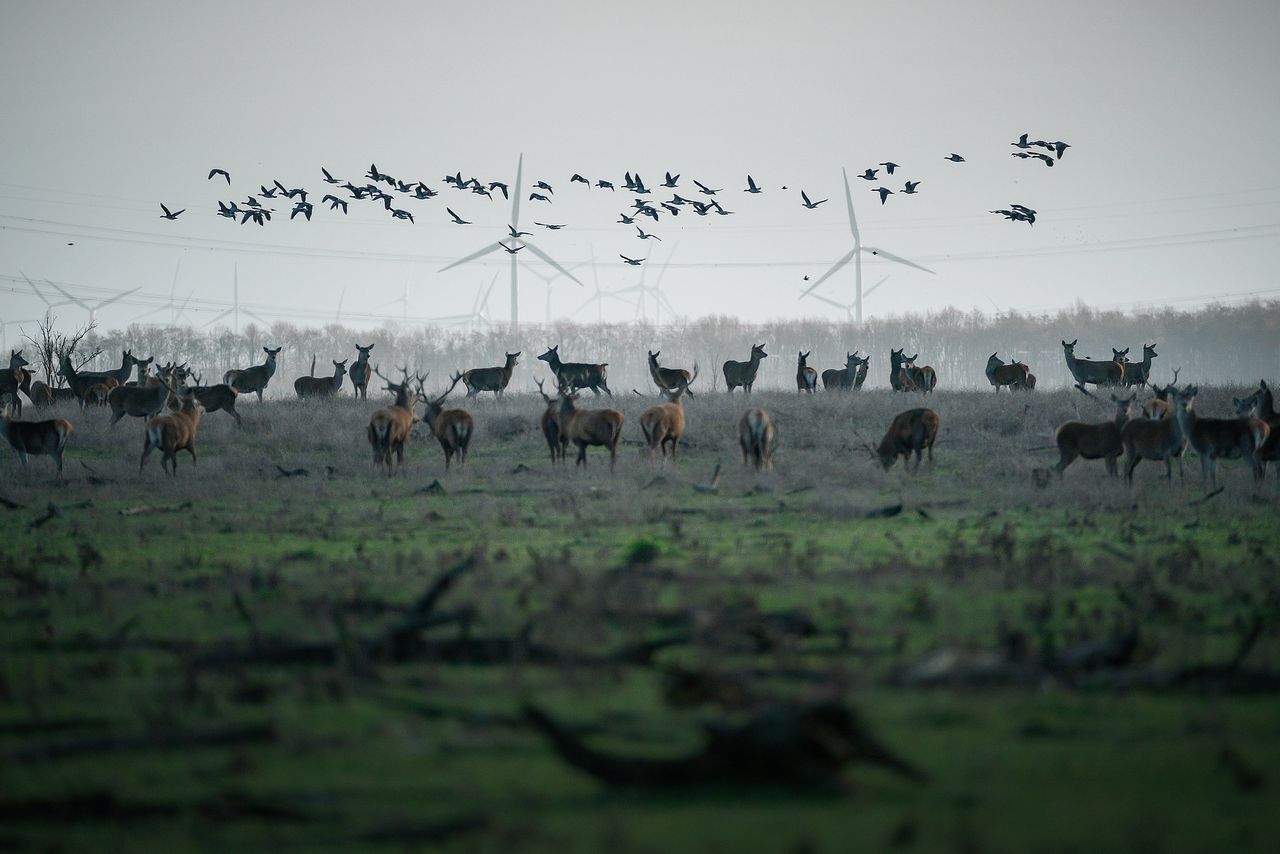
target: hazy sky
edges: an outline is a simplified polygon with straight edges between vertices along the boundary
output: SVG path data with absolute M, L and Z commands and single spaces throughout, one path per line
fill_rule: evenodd
M 841 309 L 798 297 L 804 274 L 816 278 L 851 247 L 840 177 L 890 159 L 903 165 L 890 187 L 919 178 L 918 196 L 892 196 L 882 208 L 868 181 L 851 180 L 864 240 L 936 269 L 934 277 L 878 261 L 865 267 L 866 283 L 894 274 L 866 303 L 868 316 L 945 307 L 1049 310 L 1079 299 L 1101 305 L 1194 301 L 1211 295 L 1280 290 L 1280 118 L 1274 88 L 1280 77 L 1280 4 L 1271 2 L 689 3 L 333 3 L 3 2 L 0 13 L 0 320 L 27 319 L 44 311 L 17 272 L 105 295 L 132 287 L 167 298 L 179 263 L 178 295 L 228 303 L 237 263 L 243 304 L 303 307 L 332 318 L 345 287 L 344 311 L 398 315 L 406 281 L 413 317 L 470 312 L 477 289 L 502 272 L 489 304 L 494 318 L 508 317 L 506 256 L 441 274 L 443 264 L 504 235 L 511 206 L 448 188 L 444 174 L 510 182 L 523 151 L 526 187 L 539 178 L 555 186 L 554 203 L 523 202 L 521 220 L 569 224 L 553 234 L 534 227 L 538 246 L 566 265 L 597 256 L 596 274 L 604 290 L 635 285 L 640 273 L 617 258 L 652 250 L 650 275 L 675 250 L 661 285 L 680 315 L 843 317 Z M 317 204 L 313 221 L 288 220 L 286 203 L 266 228 L 216 217 L 216 200 L 240 200 L 274 179 L 324 195 L 320 166 L 359 184 L 370 163 L 398 177 L 425 181 L 440 197 L 402 202 L 417 224 L 391 219 L 378 205 L 353 201 L 347 218 Z M 663 242 L 644 242 L 616 219 L 635 197 L 568 183 L 572 173 L 621 182 L 624 170 L 639 171 L 661 201 L 663 172 L 680 172 L 682 196 L 696 196 L 693 177 L 716 188 L 733 216 L 642 220 Z M 1012 158 L 1010 142 L 1023 132 L 1073 145 L 1055 168 Z M 553 316 L 571 316 L 592 293 L 591 268 L 576 269 L 587 290 L 561 279 L 553 290 Z M 521 319 L 543 320 L 546 289 L 531 266 L 521 274 Z M 1040 211 L 1034 228 L 986 213 L 1016 202 Z M 121 327 L 148 307 L 116 303 L 98 317 L 105 327 Z M 821 288 L 833 300 L 852 301 L 852 267 Z M 159 219 L 159 202 L 188 210 L 176 223 Z M 635 308 L 607 302 L 606 319 L 634 318 Z M 799 190 L 831 201 L 812 211 L 800 207 Z M 204 178 L 214 165 L 231 171 L 232 187 Z M 742 192 L 748 172 L 766 189 L 757 197 Z M 211 303 L 189 313 L 200 324 L 218 313 Z M 84 319 L 83 309 L 56 309 L 67 323 Z M 451 225 L 445 204 L 476 224 Z

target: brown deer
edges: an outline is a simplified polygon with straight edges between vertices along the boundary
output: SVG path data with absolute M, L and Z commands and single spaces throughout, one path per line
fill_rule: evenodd
M 758 372 L 760 361 L 769 356 L 765 351 L 765 344 L 753 345 L 749 359 L 745 362 L 728 360 L 722 365 L 722 371 L 726 384 L 727 392 L 731 392 L 740 385 L 747 394 L 751 392 Z
M 311 376 L 297 378 L 294 383 L 295 391 L 299 399 L 316 398 L 327 398 L 335 395 L 339 392 L 347 372 L 347 360 L 339 361 L 333 360 L 334 372 L 333 377 L 314 377 L 314 364 L 315 358 L 314 354 L 311 369 Z
M 1156 396 L 1144 403 L 1142 409 L 1144 416 L 1150 419 L 1156 419 L 1171 418 L 1173 413 L 1171 395 L 1175 392 L 1180 368 L 1174 371 L 1172 382 L 1161 388 L 1149 383 L 1148 385 Z
M 1132 485 L 1134 469 L 1143 460 L 1164 461 L 1166 469 L 1166 480 L 1172 480 L 1172 461 L 1177 460 L 1180 482 L 1184 482 L 1183 458 L 1188 440 L 1171 411 L 1168 416 L 1156 419 L 1148 418 L 1130 420 L 1122 429 L 1121 437 L 1125 452 L 1125 480 Z
M 375 345 L 369 345 L 365 347 L 355 345 L 359 354 L 356 360 L 350 367 L 348 371 L 354 390 L 355 396 L 361 399 L 367 399 L 367 388 L 372 375 L 368 362 L 371 351 Z
M 1152 359 L 1158 356 L 1155 343 L 1150 345 L 1143 345 L 1143 360 L 1137 363 L 1129 362 L 1122 357 L 1127 356 L 1128 350 L 1118 351 L 1113 348 L 1113 354 L 1122 366 L 1122 385 L 1127 386 L 1145 386 L 1150 375 Z
M 559 415 L 559 399 L 546 394 L 543 388 L 543 381 L 540 379 L 535 382 L 546 407 L 540 419 L 540 427 L 549 448 L 553 465 L 558 461 L 564 461 L 568 442 L 567 437 L 560 428 Z
M 127 415 L 149 419 L 158 415 L 174 395 L 170 386 L 175 366 L 165 365 L 158 369 L 158 377 L 147 380 L 149 385 L 131 386 L 121 386 L 111 390 L 106 400 L 112 411 L 111 427 Z
M 32 382 L 30 398 L 37 407 L 50 407 L 58 403 L 79 402 L 79 398 L 75 394 L 74 390 L 69 387 L 58 387 L 49 385 L 42 381 L 37 380 Z
M 227 384 L 217 384 L 205 387 L 202 383 L 202 376 L 190 372 L 196 383 L 187 389 L 196 397 L 204 408 L 206 413 L 212 413 L 220 410 L 228 413 L 234 418 L 238 426 L 243 427 L 241 417 L 235 409 L 235 405 L 239 392 L 235 387 Z
M 263 393 L 275 372 L 277 363 L 277 357 L 283 347 L 278 347 L 273 350 L 263 346 L 266 357 L 264 364 L 244 369 L 231 369 L 226 372 L 223 379 L 224 383 L 234 387 L 241 393 L 254 392 L 257 396 L 260 403 L 262 401 Z
M 1097 423 L 1070 421 L 1061 424 L 1055 433 L 1055 441 L 1061 457 L 1055 467 L 1060 478 L 1065 469 L 1078 458 L 1089 460 L 1103 459 L 1108 475 L 1117 476 L 1117 462 L 1125 447 L 1122 438 L 1123 429 L 1131 422 L 1136 393 L 1126 398 L 1110 396 L 1117 408 L 1113 421 Z
M 462 381 L 467 389 L 467 398 L 476 397 L 481 391 L 492 391 L 498 398 L 502 397 L 513 374 L 514 368 L 518 363 L 517 359 L 522 354 L 518 351 L 514 353 L 505 353 L 505 364 L 499 367 L 479 368 L 468 370 L 461 375 Z
M 588 363 L 563 363 L 560 358 L 557 345 L 550 348 L 543 354 L 536 358 L 548 364 L 557 380 L 557 386 L 570 393 L 589 387 L 598 397 L 601 388 L 612 397 L 612 393 L 607 384 L 607 363 L 592 364 Z
M 576 466 L 586 466 L 586 451 L 588 446 L 604 446 L 610 451 L 610 471 L 615 470 L 617 449 L 625 419 L 623 413 L 614 409 L 578 410 L 575 404 L 578 395 L 562 385 L 560 397 L 559 424 L 566 441 L 578 447 Z
M 396 396 L 395 402 L 374 412 L 367 428 L 367 437 L 372 448 L 374 465 L 382 467 L 389 478 L 393 467 L 392 457 L 394 453 L 396 466 L 403 466 L 404 448 L 415 421 L 414 408 L 421 393 L 423 378 L 416 378 L 416 387 L 410 384 L 410 376 L 407 367 L 402 368 L 403 380 L 399 383 L 393 383 L 374 366 L 374 373 L 386 382 L 386 389 Z
M 48 455 L 54 459 L 59 478 L 63 470 L 63 454 L 68 438 L 72 432 L 72 425 L 68 420 L 61 418 L 42 421 L 16 421 L 11 419 L 9 412 L 5 410 L 0 416 L 0 431 L 25 469 L 29 455 Z
M 86 394 L 91 387 L 98 384 L 114 381 L 115 385 L 119 385 L 126 381 L 136 361 L 129 350 L 122 352 L 122 364 L 120 368 L 109 371 L 78 371 L 71 362 L 71 352 L 61 356 L 59 375 L 65 379 L 82 406 L 86 404 Z
M 1242 401 L 1236 401 L 1237 415 L 1243 416 L 1251 413 L 1268 424 L 1269 432 L 1266 440 L 1257 450 L 1258 458 L 1264 467 L 1266 463 L 1280 461 L 1280 413 L 1276 412 L 1272 393 L 1265 381 L 1261 381 L 1259 389 Z
M 672 391 L 684 385 L 686 394 L 691 397 L 695 395 L 686 388 L 691 381 L 691 374 L 687 369 L 669 368 L 661 367 L 657 361 L 661 351 L 654 352 L 648 352 L 648 364 L 651 377 L 660 391 Z
M 761 408 L 751 408 L 745 412 L 738 424 L 738 437 L 743 456 L 743 466 L 753 465 L 757 472 L 761 470 L 771 471 L 773 467 L 772 457 L 776 447 L 776 433 L 769 414 Z
M 1123 375 L 1123 364 L 1119 361 L 1097 361 L 1077 359 L 1074 352 L 1078 339 L 1071 342 L 1062 341 L 1067 368 L 1081 389 L 1088 382 L 1099 386 L 1108 385 L 1120 385 Z
M 124 383 L 124 387 L 137 387 L 151 384 L 151 367 L 154 361 L 154 355 L 144 360 L 135 359 L 136 379 Z
M 675 390 L 660 389 L 660 394 L 668 398 L 668 402 L 653 406 L 645 410 L 640 419 L 641 428 L 650 451 L 650 464 L 656 463 L 659 449 L 665 464 L 669 446 L 672 463 L 676 461 L 678 446 L 686 426 L 683 397 L 689 391 L 689 386 L 697 377 L 698 371 L 696 363 L 692 375 L 687 379 L 681 378 Z
M 453 375 L 451 385 L 437 398 L 427 400 L 426 409 L 421 421 L 427 424 L 437 439 L 444 453 L 446 462 L 446 472 L 449 468 L 453 457 L 457 453 L 460 465 L 465 464 L 470 441 L 474 433 L 474 421 L 466 411 L 459 409 L 443 410 L 443 403 L 448 395 L 463 377 L 462 373 Z
M 812 393 L 816 391 L 818 375 L 816 369 L 807 366 L 807 359 L 811 352 L 798 352 L 797 371 L 796 380 L 798 392 L 805 392 Z
M 1202 469 L 1202 486 L 1205 493 L 1217 489 L 1216 474 L 1217 459 L 1242 458 L 1249 462 L 1256 482 L 1263 477 L 1263 465 L 1257 453 L 1267 440 L 1270 430 L 1268 423 L 1254 416 L 1227 419 L 1199 417 L 1194 410 L 1194 400 L 1198 390 L 1196 386 L 1189 386 L 1174 394 L 1174 416 L 1190 447 L 1194 449 L 1200 458 Z
M 915 471 L 919 470 L 923 453 L 927 448 L 930 464 L 933 460 L 932 451 L 941 421 L 935 411 L 925 408 L 915 408 L 896 415 L 875 453 L 885 471 L 892 468 L 900 455 L 904 459 L 904 466 L 909 466 L 911 454 L 915 454 Z
M 860 389 L 865 381 L 869 367 L 870 357 L 860 358 L 856 350 L 846 354 L 846 366 L 842 369 L 832 369 L 824 370 L 821 375 L 824 390 L 855 390 Z
M 140 458 L 139 471 L 141 475 L 148 457 L 152 450 L 159 448 L 162 453 L 161 466 L 170 477 L 176 475 L 177 452 L 185 450 L 189 453 L 194 467 L 198 463 L 195 444 L 198 425 L 204 410 L 198 399 L 189 391 L 180 396 L 181 406 L 179 411 L 153 417 L 147 422 L 144 434 L 144 447 Z M 169 389 L 177 396 L 177 391 L 170 385 Z
M 1027 379 L 1029 374 L 1028 365 L 1015 361 L 1007 365 L 998 357 L 998 353 L 993 353 L 988 359 L 985 370 L 985 374 L 997 394 L 1002 387 L 1008 387 L 1012 390 L 1025 390 L 1029 388 Z
M 898 351 L 901 358 L 898 385 L 900 391 L 919 391 L 923 394 L 932 393 L 937 383 L 936 373 L 931 366 L 916 367 L 915 362 L 918 358 L 918 353 L 910 357 L 901 356 L 902 351 Z

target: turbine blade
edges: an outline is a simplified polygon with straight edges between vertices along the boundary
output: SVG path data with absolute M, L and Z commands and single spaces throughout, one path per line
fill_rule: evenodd
M 807 294 L 812 298 L 841 309 L 847 311 L 850 307 L 818 294 Z
M 878 257 L 883 257 L 896 262 L 936 275 L 935 271 L 915 263 L 885 250 L 873 247 L 863 247 L 864 251 L 870 252 Z
M 52 303 L 50 301 L 41 291 L 37 289 L 36 285 L 26 276 L 24 272 L 20 270 L 20 273 L 26 281 L 34 293 L 48 306 L 52 307 Z
M 800 295 L 800 299 L 812 292 L 841 268 L 852 260 L 858 250 L 854 247 L 833 265 L 830 269 L 814 282 Z
M 842 168 L 848 215 L 852 234 L 855 241 L 855 246 L 860 243 L 860 237 L 853 205 L 850 187 L 847 175 L 847 170 Z
M 118 294 L 99 303 L 95 310 L 98 310 L 141 289 L 139 288 L 133 288 L 135 289 Z
M 864 300 L 867 297 L 888 280 L 891 276 L 886 275 L 869 288 L 863 291 Z
M 562 275 L 567 277 L 576 283 L 581 287 L 586 287 L 580 280 L 569 271 L 532 243 L 525 242 L 526 248 L 541 260 L 556 269 Z
M 90 310 L 89 304 L 73 296 L 55 283 L 46 279 L 45 282 L 67 298 L 69 302 L 87 310 Z
M 496 251 L 500 248 L 500 243 L 496 242 L 461 258 L 442 268 L 437 272 L 444 272 L 479 258 Z
M 518 160 L 517 171 L 512 199 L 512 208 L 511 221 L 510 225 L 519 231 L 519 215 L 522 196 L 522 175 L 523 153 L 520 153 Z
M 234 309 L 228 309 L 215 317 L 203 326 L 202 328 L 208 328 L 224 318 L 230 316 L 234 313 Z

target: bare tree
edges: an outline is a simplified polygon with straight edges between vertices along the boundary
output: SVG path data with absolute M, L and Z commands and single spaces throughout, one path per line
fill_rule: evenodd
M 47 313 L 45 318 L 37 323 L 37 334 L 24 336 L 24 340 L 34 349 L 36 357 L 35 363 L 43 370 L 48 384 L 58 387 L 65 385 L 65 379 L 58 374 L 63 356 L 72 356 L 78 344 L 95 329 L 96 325 L 93 321 L 69 335 L 57 331 L 54 327 L 56 316 Z M 87 355 L 82 354 L 78 363 L 73 360 L 73 366 L 78 370 L 101 354 L 101 348 L 96 348 Z

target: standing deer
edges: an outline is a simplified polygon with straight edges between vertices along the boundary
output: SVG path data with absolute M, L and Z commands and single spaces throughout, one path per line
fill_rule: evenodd
M 42 421 L 16 421 L 11 419 L 9 412 L 5 410 L 0 416 L 0 431 L 25 469 L 29 455 L 49 455 L 54 459 L 59 478 L 63 470 L 63 454 L 68 438 L 72 432 L 72 425 L 68 420 L 61 418 Z
M 741 386 L 747 394 L 751 392 L 759 367 L 760 361 L 768 356 L 765 350 L 765 344 L 753 345 L 748 362 L 728 360 L 721 366 L 726 385 L 727 392 L 731 392 L 737 387 Z
M 158 381 L 149 379 L 150 385 L 140 386 L 121 386 L 111 390 L 106 399 L 112 411 L 111 427 L 118 422 L 126 415 L 151 419 L 158 415 L 174 393 L 170 386 L 175 367 L 171 365 L 166 365 L 158 369 Z
M 447 471 L 454 455 L 458 455 L 460 465 L 465 463 L 470 441 L 474 432 L 474 423 L 472 417 L 465 411 L 458 409 L 443 410 L 443 404 L 447 396 L 464 376 L 459 372 L 453 376 L 451 385 L 437 398 L 427 400 L 426 409 L 421 421 L 427 424 L 437 439 L 444 453 Z
M 915 362 L 918 358 L 918 353 L 909 358 L 902 355 L 903 351 L 899 350 L 898 391 L 919 391 L 924 394 L 931 393 L 936 386 L 937 382 L 936 373 L 931 366 L 916 367 Z
M 1199 417 L 1194 410 L 1194 400 L 1198 390 L 1196 386 L 1189 386 L 1174 394 L 1174 416 L 1190 447 L 1194 449 L 1200 458 L 1202 469 L 1202 486 L 1205 493 L 1217 489 L 1216 474 L 1216 460 L 1242 458 L 1249 462 L 1256 482 L 1263 477 L 1263 464 L 1257 453 L 1267 440 L 1270 430 L 1268 423 L 1254 416 L 1227 419 Z
M 1063 340 L 1062 344 L 1067 367 L 1079 387 L 1083 388 L 1084 384 L 1091 383 L 1099 386 L 1108 385 L 1117 385 L 1121 383 L 1124 371 L 1122 363 L 1113 359 L 1112 361 L 1097 361 L 1076 359 L 1074 352 L 1078 339 L 1069 343 Z
M 225 411 L 234 418 L 238 426 L 243 426 L 241 417 L 235 409 L 235 405 L 239 392 L 235 387 L 227 384 L 217 384 L 205 387 L 202 383 L 202 376 L 192 372 L 195 381 L 194 385 L 189 387 L 189 391 L 197 398 L 207 413 L 218 411 Z
M 1260 388 L 1243 401 L 1236 401 L 1237 416 L 1243 416 L 1251 413 L 1268 424 L 1269 432 L 1266 441 L 1258 448 L 1257 455 L 1264 468 L 1266 463 L 1280 461 L 1280 414 L 1275 411 L 1272 391 L 1264 380 L 1260 382 Z
M 492 391 L 498 399 L 503 396 L 505 390 L 511 379 L 517 359 L 522 354 L 518 351 L 514 353 L 505 353 L 505 362 L 503 366 L 471 369 L 461 374 L 461 379 L 467 389 L 467 398 L 476 397 L 481 391 Z
M 332 360 L 335 374 L 331 377 L 321 377 L 309 376 L 297 378 L 294 383 L 295 391 L 300 400 L 312 397 L 325 398 L 334 396 L 339 392 L 347 372 L 347 360 L 340 361 Z M 314 374 L 314 354 L 310 373 Z
M 275 372 L 277 363 L 277 357 L 283 347 L 278 347 L 273 350 L 263 346 L 266 357 L 264 364 L 244 369 L 231 369 L 226 372 L 223 379 L 225 384 L 232 386 L 242 393 L 254 392 L 257 396 L 260 403 L 262 401 L 263 393 Z
M 661 367 L 658 363 L 658 357 L 662 351 L 648 352 L 648 364 L 651 377 L 660 391 L 672 391 L 684 385 L 686 394 L 692 398 L 693 393 L 686 388 L 691 381 L 691 374 L 687 369 L 669 368 Z
M 356 397 L 367 400 L 367 389 L 371 376 L 369 364 L 369 356 L 374 345 L 363 346 L 355 345 L 359 354 L 357 360 L 349 367 L 349 374 Z
M 604 446 L 610 451 L 610 472 L 615 469 L 617 449 L 625 419 L 623 413 L 614 409 L 578 410 L 575 405 L 577 394 L 562 386 L 560 395 L 559 424 L 566 440 L 579 448 L 575 466 L 586 466 L 586 451 L 588 446 Z
M 367 430 L 367 437 L 372 448 L 374 465 L 383 467 L 387 476 L 391 475 L 393 466 L 392 459 L 394 453 L 396 466 L 403 466 L 404 448 L 415 421 L 414 408 L 421 394 L 423 378 L 416 378 L 416 388 L 410 384 L 410 377 L 406 366 L 403 370 L 403 379 L 401 383 L 393 383 L 374 366 L 374 373 L 386 382 L 386 390 L 396 395 L 395 403 L 373 412 Z
M 776 433 L 770 417 L 766 411 L 760 408 L 751 408 L 745 412 L 738 424 L 738 435 L 744 466 L 753 465 L 757 472 L 763 469 L 768 471 L 773 469 L 772 457 L 776 447 Z
M 151 376 L 150 371 L 155 357 L 153 356 L 143 360 L 135 359 L 136 376 L 135 380 L 124 383 L 125 387 L 136 387 L 150 384 Z
M 176 454 L 183 449 L 190 454 L 193 467 L 198 463 L 195 445 L 197 429 L 204 409 L 197 398 L 189 391 L 180 396 L 181 404 L 179 411 L 153 417 L 147 422 L 144 434 L 144 447 L 140 458 L 139 471 L 141 476 L 147 458 L 153 449 L 159 448 L 162 453 L 161 466 L 170 477 L 176 475 Z M 170 390 L 177 394 L 171 385 Z
M 1001 387 L 1008 387 L 1012 390 L 1018 389 L 1029 390 L 1028 380 L 1029 372 L 1028 365 L 1015 361 L 1007 365 L 998 358 L 998 353 L 993 353 L 989 358 L 984 372 L 997 394 Z
M 640 420 L 641 428 L 650 451 L 650 464 L 656 463 L 657 453 L 661 451 L 662 459 L 665 465 L 669 445 L 672 462 L 676 461 L 678 445 L 686 427 L 683 396 L 689 391 L 689 386 L 697 376 L 698 371 L 696 363 L 692 374 L 689 379 L 681 378 L 675 390 L 660 389 L 660 394 L 668 398 L 668 402 L 653 406 L 644 411 Z
M 846 354 L 846 366 L 842 369 L 829 369 L 822 372 L 822 379 L 824 390 L 859 390 L 865 381 L 869 367 L 870 357 L 860 358 L 856 351 Z
M 31 374 L 23 368 L 30 364 L 22 355 L 22 350 L 12 350 L 10 356 L 9 366 L 7 372 L 0 376 L 0 405 L 5 395 L 9 395 L 16 413 L 20 416 L 22 411 L 22 401 L 18 394 L 20 390 L 33 400 L 30 380 Z
M 59 375 L 65 378 L 77 399 L 84 405 L 86 394 L 92 386 L 110 381 L 119 386 L 126 381 L 136 361 L 129 350 L 122 352 L 122 364 L 120 368 L 108 371 L 78 371 L 71 362 L 71 353 L 64 354 L 60 361 Z
M 1114 359 L 1122 363 L 1122 385 L 1127 386 L 1143 386 L 1147 384 L 1152 365 L 1152 359 L 1158 356 L 1155 343 L 1150 345 L 1143 345 L 1143 360 L 1138 363 L 1129 362 L 1121 358 L 1122 354 L 1127 356 L 1128 348 L 1124 351 L 1117 351 L 1113 349 L 1113 354 L 1118 358 Z
M 875 453 L 885 471 L 891 469 L 900 455 L 904 460 L 904 467 L 909 465 L 911 454 L 915 455 L 915 471 L 919 471 L 923 451 L 927 449 L 929 462 L 933 461 L 932 451 L 940 424 L 940 418 L 933 409 L 915 408 L 896 415 Z
M 568 442 L 567 435 L 560 429 L 559 412 L 559 399 L 546 394 L 543 388 L 543 381 L 540 379 L 535 382 L 546 407 L 540 419 L 540 427 L 549 448 L 553 465 L 559 460 L 564 461 Z
M 557 385 L 568 394 L 584 388 L 590 388 L 598 397 L 601 388 L 612 397 L 612 393 L 607 384 L 607 363 L 594 364 L 586 363 L 566 363 L 561 361 L 558 352 L 558 345 L 551 347 L 543 354 L 536 358 L 548 364 L 557 380 Z
M 818 375 L 816 369 L 807 366 L 807 358 L 811 352 L 798 352 L 797 372 L 796 379 L 798 392 L 805 392 L 812 393 L 816 391 Z
M 1143 404 L 1142 410 L 1145 417 L 1153 419 L 1171 418 L 1173 413 L 1171 397 L 1175 391 L 1180 368 L 1174 370 L 1172 382 L 1162 388 L 1148 383 L 1155 396 Z
M 1061 457 L 1055 467 L 1060 478 L 1068 466 L 1078 458 L 1089 460 L 1103 459 L 1108 475 L 1117 476 L 1117 462 L 1125 448 L 1122 437 L 1123 431 L 1132 419 L 1136 393 L 1122 399 L 1112 394 L 1111 398 L 1117 407 L 1114 420 L 1100 423 L 1088 423 L 1076 421 L 1065 422 L 1056 430 L 1055 441 Z

